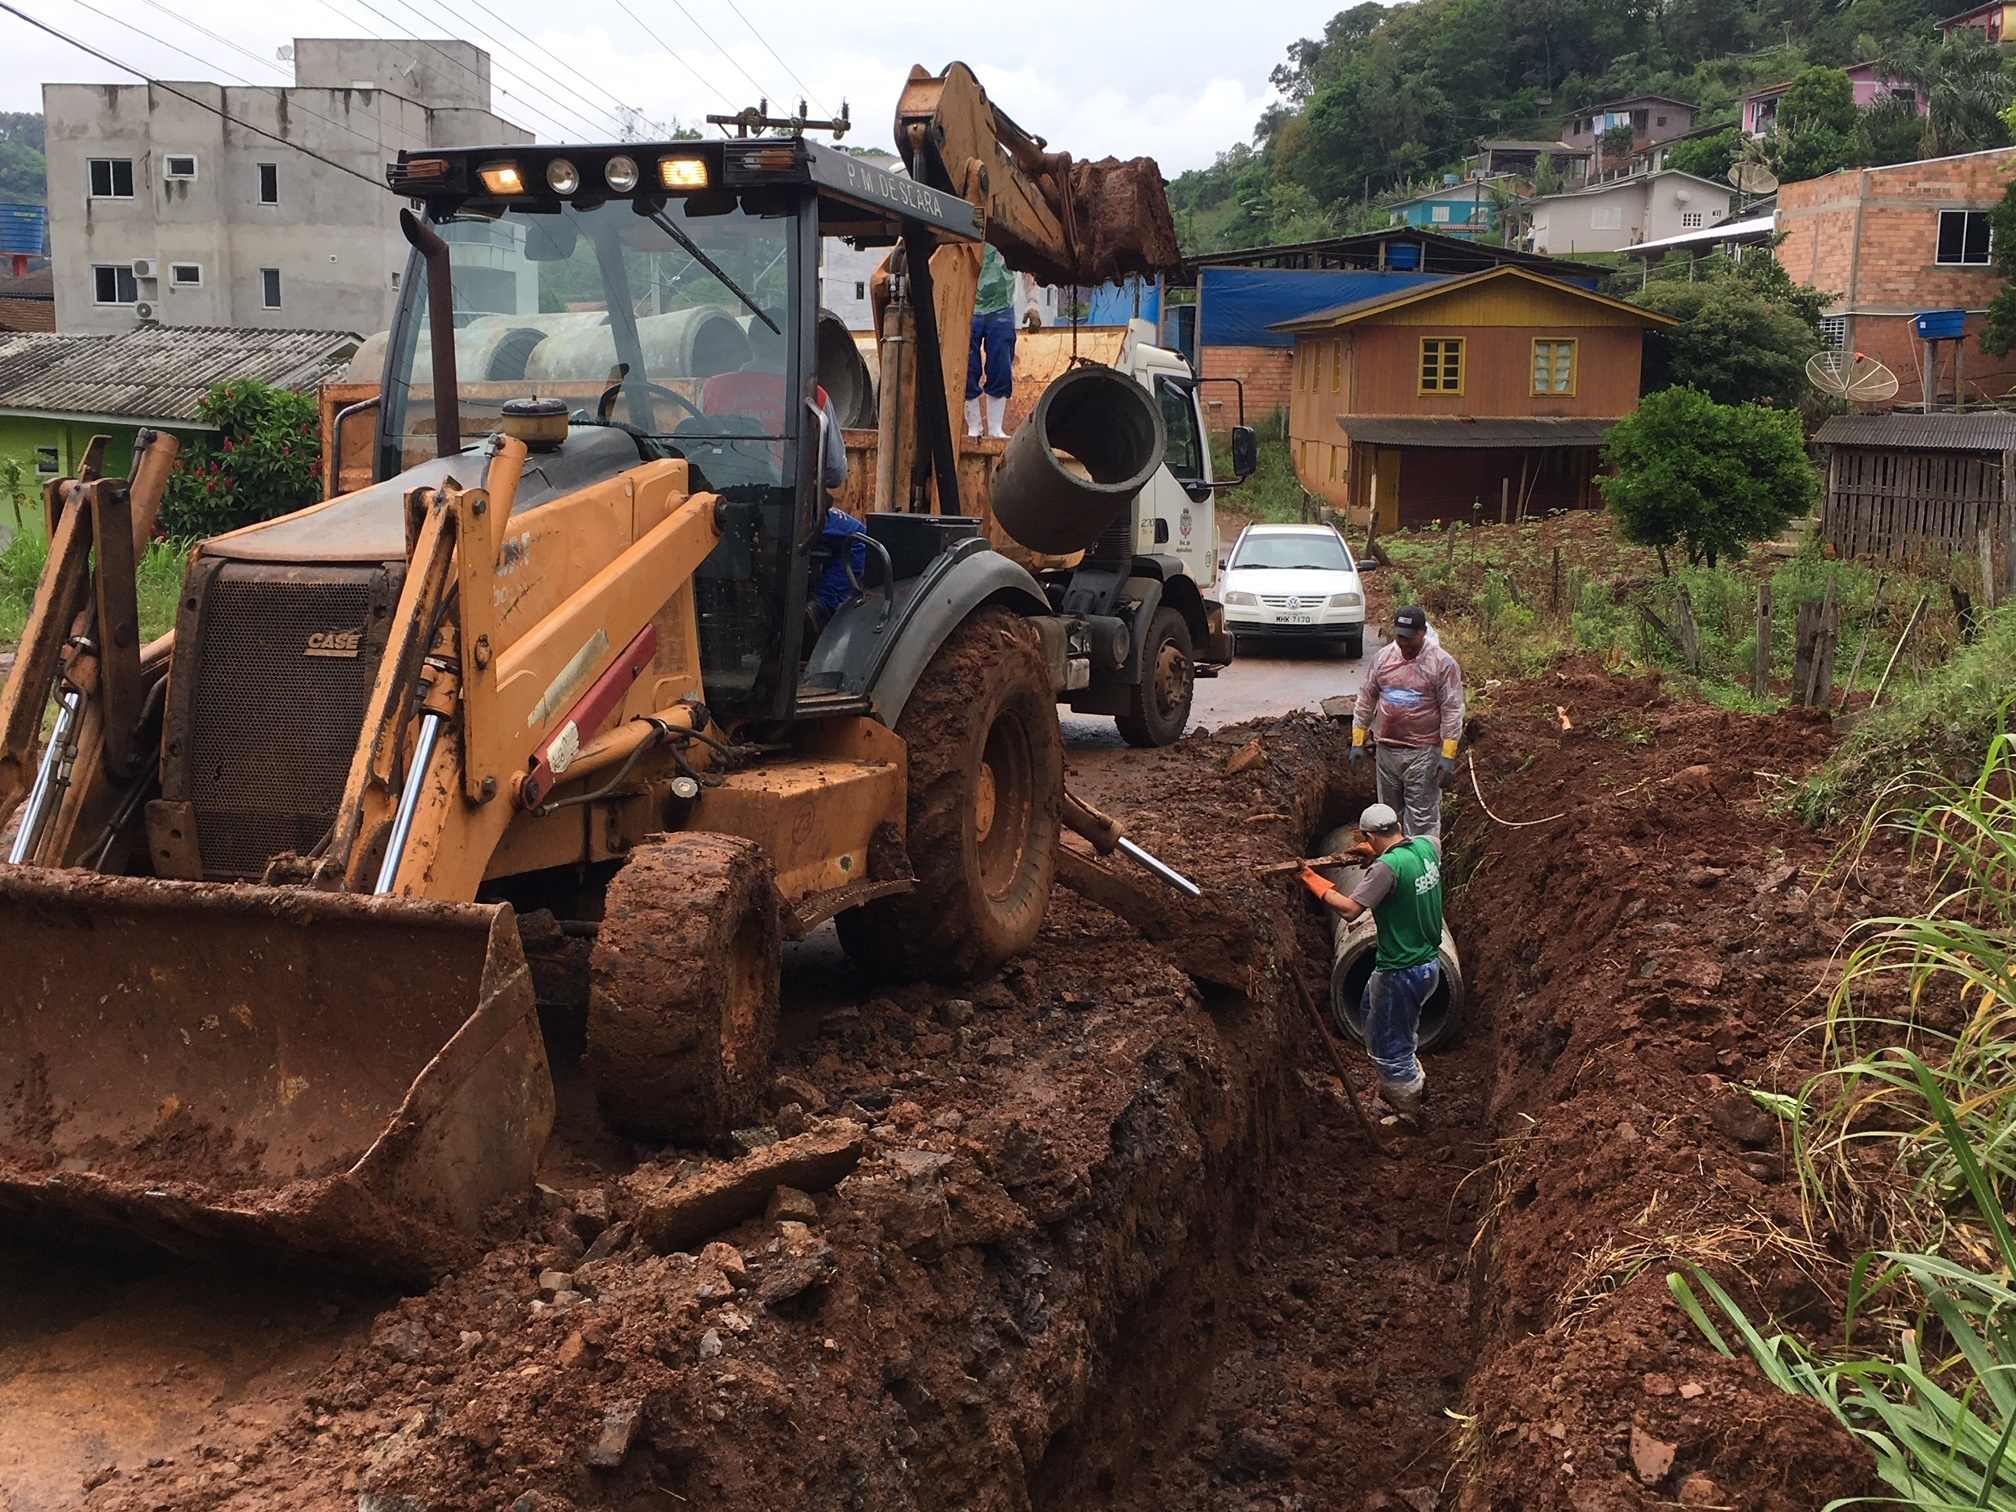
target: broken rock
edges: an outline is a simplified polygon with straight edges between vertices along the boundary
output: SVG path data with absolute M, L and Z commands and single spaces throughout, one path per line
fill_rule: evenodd
M 806 1224 L 819 1222 L 817 1204 L 809 1193 L 787 1185 L 781 1185 L 772 1191 L 765 1212 L 766 1218 L 771 1221 L 788 1221 Z
M 1718 1484 L 1704 1474 L 1694 1472 L 1682 1480 L 1678 1493 L 1678 1499 L 1682 1506 L 1707 1508 L 1723 1505 L 1726 1496 Z
M 1250 1429 L 1239 1429 L 1222 1441 L 1217 1458 L 1217 1468 L 1222 1479 L 1234 1482 L 1283 1476 L 1290 1472 L 1292 1457 L 1288 1446 L 1279 1440 Z
M 1641 1482 L 1648 1486 L 1655 1485 L 1670 1472 L 1677 1449 L 1677 1445 L 1659 1440 L 1634 1425 L 1630 1437 L 1630 1453 L 1634 1468 Z
M 706 1168 L 644 1200 L 637 1221 L 638 1231 L 652 1247 L 662 1253 L 686 1248 L 764 1210 L 772 1191 L 785 1184 L 803 1191 L 825 1190 L 853 1170 L 861 1158 L 865 1140 L 858 1124 L 827 1124 L 796 1138 L 782 1140 L 735 1161 Z
M 1256 736 L 1240 747 L 1227 759 L 1224 769 L 1227 776 L 1235 775 L 1267 764 L 1267 757 L 1260 737 Z
M 610 1469 L 619 1466 L 628 1453 L 642 1416 L 642 1401 L 635 1399 L 624 1399 L 611 1405 L 605 1410 L 598 1439 L 586 1452 L 587 1463 L 596 1468 Z

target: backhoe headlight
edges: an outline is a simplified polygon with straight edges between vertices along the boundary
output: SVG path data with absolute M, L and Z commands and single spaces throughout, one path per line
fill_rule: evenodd
M 557 194 L 564 196 L 572 195 L 580 186 L 581 181 L 578 169 L 568 159 L 556 158 L 548 162 L 545 175 L 548 186 Z
M 706 159 L 691 157 L 667 157 L 659 160 L 659 172 L 663 187 L 673 190 L 704 190 L 710 181 Z
M 604 168 L 604 177 L 607 187 L 615 193 L 624 194 L 635 188 L 639 178 L 639 171 L 634 159 L 626 155 L 619 155 L 609 159 Z
M 515 163 L 504 162 L 488 164 L 479 168 L 478 175 L 486 190 L 495 195 L 513 195 L 525 192 L 525 186 L 519 168 Z
M 1329 607 L 1335 609 L 1345 609 L 1362 608 L 1363 604 L 1362 594 L 1355 592 L 1341 592 L 1330 596 L 1328 603 Z
M 1228 606 L 1257 607 L 1260 602 L 1256 594 L 1244 591 L 1229 591 L 1224 596 L 1224 603 Z

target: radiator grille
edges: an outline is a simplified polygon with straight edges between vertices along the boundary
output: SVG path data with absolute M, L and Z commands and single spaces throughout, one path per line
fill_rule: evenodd
M 194 804 L 205 875 L 214 879 L 258 878 L 273 855 L 312 848 L 333 823 L 357 741 L 384 639 L 372 623 L 374 602 L 382 607 L 386 573 L 370 569 L 292 569 L 233 563 L 210 580 L 203 596 L 189 734 L 187 797 Z M 309 654 L 310 638 L 363 631 L 355 655 Z M 343 649 L 341 639 L 317 645 Z

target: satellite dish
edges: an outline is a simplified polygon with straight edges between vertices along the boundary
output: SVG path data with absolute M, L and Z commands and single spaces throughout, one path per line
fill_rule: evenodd
M 1899 390 L 1899 380 L 1889 368 L 1879 361 L 1861 354 L 1841 351 L 1823 351 L 1810 358 L 1806 366 L 1808 379 L 1821 394 L 1861 403 L 1877 403 L 1892 398 Z
M 295 58 L 295 47 L 291 44 L 282 44 L 276 50 L 276 57 L 279 62 L 293 62 Z
M 1742 193 L 1759 195 L 1771 193 L 1779 187 L 1779 180 L 1764 164 L 1752 161 L 1739 161 L 1731 166 L 1726 177 Z

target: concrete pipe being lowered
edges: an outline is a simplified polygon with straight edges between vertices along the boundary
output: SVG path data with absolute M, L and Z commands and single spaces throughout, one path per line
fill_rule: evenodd
M 1340 1032 L 1359 1045 L 1365 1043 L 1363 993 L 1374 967 L 1378 927 L 1369 911 L 1352 922 L 1333 914 L 1333 965 L 1330 994 L 1332 1020 Z M 1456 946 L 1445 921 L 1439 954 L 1440 981 L 1421 1012 L 1417 1043 L 1422 1053 L 1450 1047 L 1461 1037 L 1467 1008 L 1467 992 Z M 1326 878 L 1349 894 L 1362 878 L 1363 868 L 1355 864 L 1320 868 Z M 1355 827 L 1339 827 L 1323 837 L 1317 853 L 1330 854 L 1344 850 L 1360 838 Z
M 1089 549 L 1132 501 L 1163 462 L 1168 436 L 1154 397 L 1137 383 L 1108 367 L 1084 364 L 1067 370 L 1046 387 L 1031 415 L 1008 442 L 991 487 L 993 513 L 1012 539 L 1032 551 L 1062 555 Z M 1084 473 L 1069 470 L 1060 453 L 1076 461 Z

